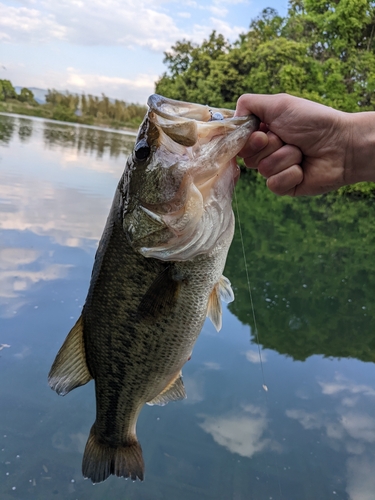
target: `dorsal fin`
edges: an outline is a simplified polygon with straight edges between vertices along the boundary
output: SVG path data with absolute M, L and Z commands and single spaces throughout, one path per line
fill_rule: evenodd
M 60 395 L 65 395 L 70 391 L 75 388 L 83 385 L 90 381 L 92 377 L 87 367 L 83 336 L 83 321 L 82 314 L 67 336 L 54 361 L 48 376 L 48 380 L 50 387 Z
M 178 372 L 177 378 L 173 379 L 161 393 L 157 396 L 148 402 L 146 403 L 149 405 L 158 405 L 162 406 L 166 404 L 171 401 L 186 399 L 186 394 L 183 383 L 182 378 L 182 372 Z

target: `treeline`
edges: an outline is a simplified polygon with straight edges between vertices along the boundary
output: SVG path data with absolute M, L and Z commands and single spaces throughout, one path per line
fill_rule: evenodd
M 274 93 L 285 92 L 317 101 L 345 111 L 375 110 L 375 2 L 366 0 L 290 0 L 287 16 L 282 17 L 273 9 L 265 9 L 260 16 L 251 22 L 249 30 L 232 43 L 214 31 L 209 38 L 199 45 L 186 40 L 178 41 L 165 55 L 167 70 L 156 84 L 156 92 L 168 97 L 222 107 L 233 108 L 239 95 L 249 92 L 260 93 Z
M 12 84 L 9 80 L 0 79 L 0 103 L 12 99 L 21 102 L 27 102 L 32 104 L 36 104 L 32 91 L 26 88 L 22 88 L 20 94 L 17 94 Z
M 63 121 L 117 128 L 137 128 L 143 120 L 147 107 L 137 104 L 126 103 L 125 101 L 111 99 L 103 94 L 100 98 L 96 96 L 82 94 L 80 95 L 67 92 L 63 93 L 55 90 L 48 90 L 45 104 L 39 104 L 35 100 L 32 91 L 26 88 L 22 88 L 19 95 L 9 80 L 0 80 L 0 111 L 4 111 L 53 119 Z
M 101 98 L 95 96 L 82 94 L 82 95 L 67 93 L 61 93 L 55 90 L 49 90 L 45 101 L 54 108 L 53 118 L 61 120 L 78 121 L 86 123 L 96 120 L 110 122 L 113 126 L 139 126 L 147 110 L 146 106 L 135 104 L 129 104 L 121 100 L 113 100 L 102 94 Z
M 236 190 L 236 200 L 242 230 L 236 223 L 236 233 L 228 255 L 225 274 L 230 280 L 235 291 L 235 300 L 228 307 L 244 324 L 250 324 L 253 332 L 258 331 L 260 344 L 267 349 L 271 349 L 301 361 L 313 355 L 322 355 L 327 357 L 354 358 L 368 362 L 375 362 L 375 307 L 373 296 L 375 285 L 375 261 L 371 257 L 375 244 L 375 209 L 373 200 L 355 199 L 345 199 L 331 194 L 324 197 L 308 197 L 297 199 L 276 196 L 267 189 L 260 178 L 248 180 L 246 173 L 240 180 Z M 250 270 L 253 304 L 256 315 L 256 326 L 249 305 L 249 290 L 246 276 L 246 266 Z M 243 248 L 246 248 L 246 263 L 243 257 Z

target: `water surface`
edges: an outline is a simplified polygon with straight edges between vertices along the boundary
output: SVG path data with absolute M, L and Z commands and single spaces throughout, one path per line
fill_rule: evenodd
M 95 487 L 81 476 L 82 453 L 95 413 L 93 382 L 61 398 L 47 387 L 47 373 L 59 347 L 79 315 L 86 295 L 95 252 L 115 189 L 135 138 L 118 133 L 52 123 L 26 118 L 0 117 L 0 346 L 0 499 L 154 500 L 241 499 L 264 500 L 373 500 L 375 487 L 375 400 L 374 257 L 375 209 L 363 200 L 288 200 L 275 197 L 247 175 L 238 184 L 237 198 L 261 350 L 262 366 L 254 333 L 254 322 L 238 230 L 230 252 L 226 272 L 234 287 L 237 300 L 224 311 L 223 328 L 218 334 L 207 320 L 192 356 L 183 371 L 188 400 L 143 409 L 137 427 L 146 465 L 146 479 L 142 484 L 112 477 Z

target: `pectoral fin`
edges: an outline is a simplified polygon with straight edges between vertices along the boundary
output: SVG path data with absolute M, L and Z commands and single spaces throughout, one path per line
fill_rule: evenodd
M 160 314 L 168 315 L 175 306 L 181 284 L 182 283 L 173 279 L 170 274 L 170 269 L 168 266 L 155 280 L 148 289 L 139 305 L 137 313 L 137 319 L 148 320 L 156 320 Z
M 92 378 L 87 366 L 84 345 L 83 332 L 82 314 L 69 333 L 65 340 L 56 357 L 49 373 L 48 380 L 50 387 L 60 395 L 65 395 L 73 389 L 89 382 Z
M 222 300 L 227 303 L 234 301 L 234 294 L 229 279 L 222 275 L 219 281 L 219 291 L 221 300 Z
M 207 312 L 207 317 L 209 317 L 214 325 L 217 331 L 221 330 L 222 322 L 222 311 L 221 300 L 227 303 L 234 301 L 234 294 L 229 280 L 225 276 L 221 276 L 219 281 L 213 289 L 209 298 Z
M 178 375 L 171 383 L 170 382 L 167 386 L 160 394 L 147 403 L 149 405 L 158 405 L 163 406 L 170 401 L 186 399 L 186 394 L 183 383 L 182 378 L 182 374 L 180 371 Z
M 215 327 L 217 331 L 220 331 L 222 324 L 222 308 L 220 299 L 219 284 L 214 286 L 208 301 L 207 315 L 210 319 Z

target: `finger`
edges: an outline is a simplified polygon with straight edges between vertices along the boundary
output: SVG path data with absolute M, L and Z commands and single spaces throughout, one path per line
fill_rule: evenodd
M 241 158 L 251 157 L 255 155 L 263 149 L 268 145 L 268 137 L 266 133 L 260 131 L 256 131 L 251 134 L 246 144 L 238 154 Z
M 303 180 L 303 171 L 300 165 L 293 165 L 288 168 L 272 176 L 267 179 L 267 186 L 270 190 L 276 194 L 281 195 L 287 195 L 294 196 L 296 188 Z
M 244 155 L 243 157 L 246 165 L 249 168 L 259 168 L 259 163 L 265 158 L 271 155 L 283 146 L 283 143 L 279 137 L 275 134 L 271 132 L 267 132 L 267 145 L 261 149 L 258 153 L 254 154 L 253 150 L 247 151 L 245 148 L 243 149 Z
M 280 112 L 286 108 L 294 98 L 285 94 L 266 95 L 264 94 L 244 94 L 238 99 L 235 114 L 235 116 L 245 116 L 252 113 L 259 117 L 261 121 L 266 124 L 272 123 L 280 114 Z
M 288 168 L 293 165 L 300 164 L 302 161 L 302 153 L 298 147 L 290 145 L 284 145 L 278 149 L 270 155 L 264 158 L 260 161 L 258 165 L 258 169 L 262 176 L 268 178 Z

